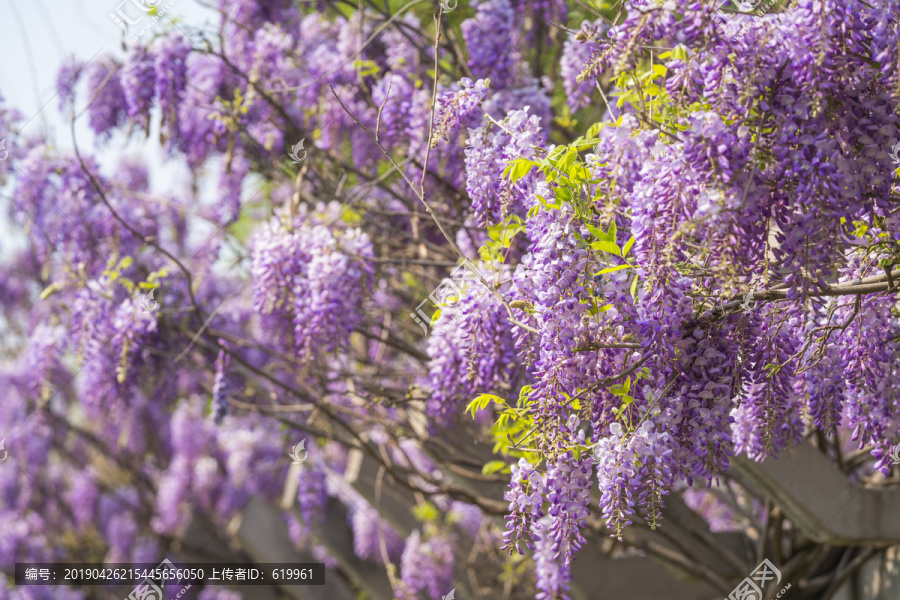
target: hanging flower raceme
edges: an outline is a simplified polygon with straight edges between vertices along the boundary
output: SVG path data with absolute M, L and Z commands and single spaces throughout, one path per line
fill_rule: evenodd
M 513 546 L 519 554 L 524 554 L 520 546 L 520 542 L 524 537 L 526 546 L 533 549 L 534 545 L 530 538 L 535 524 L 544 514 L 542 510 L 544 485 L 542 476 L 527 459 L 521 458 L 517 465 L 512 465 L 512 473 L 511 482 L 503 498 L 509 502 L 509 513 L 506 517 L 506 531 L 504 535 L 504 549 L 508 548 L 511 555 Z
M 298 475 L 298 500 L 300 513 L 304 523 L 308 528 L 320 527 L 324 520 L 325 510 L 328 498 L 327 489 L 327 475 L 322 465 L 313 460 L 312 464 L 308 464 L 303 467 Z
M 220 349 L 215 364 L 215 373 L 213 387 L 212 412 L 214 420 L 217 425 L 221 423 L 227 413 L 227 406 L 228 384 L 226 372 L 230 363 L 230 354 L 226 353 L 227 343 L 220 338 L 218 342 L 224 346 Z
M 477 115 L 479 106 L 488 96 L 490 80 L 481 79 L 475 82 L 468 78 L 462 78 L 459 83 L 461 90 L 444 92 L 438 100 L 434 121 L 434 145 L 441 137 L 447 141 L 449 133 L 474 121 L 473 116 Z
M 440 535 L 430 535 L 424 541 L 419 530 L 414 530 L 407 540 L 401 559 L 401 576 L 400 589 L 394 591 L 400 600 L 416 600 L 424 595 L 428 598 L 441 598 L 450 590 L 453 571 L 453 545 L 451 540 Z
M 499 127 L 489 124 L 470 133 L 465 151 L 466 159 L 466 190 L 472 200 L 473 212 L 480 225 L 500 223 L 509 214 L 524 214 L 530 206 L 529 201 L 534 183 L 531 174 L 512 184 L 504 179 L 503 174 L 508 162 L 516 158 L 531 158 L 544 143 L 545 135 L 538 118 L 529 114 L 527 108 L 510 112 Z
M 576 460 L 571 452 L 565 452 L 557 457 L 543 479 L 549 505 L 548 514 L 550 518 L 549 528 L 542 534 L 550 538 L 553 556 L 568 566 L 576 552 L 586 541 L 580 530 L 586 526 L 585 520 L 589 515 L 590 491 L 593 460 L 589 455 Z
M 129 57 L 122 69 L 120 78 L 125 97 L 127 116 L 145 130 L 145 136 L 149 129 L 150 110 L 155 96 L 155 81 L 154 58 L 146 48 L 141 47 L 136 49 Z
M 571 578 L 571 570 L 561 561 L 558 551 L 554 550 L 555 546 L 553 539 L 543 532 L 550 528 L 550 518 L 546 516 L 533 524 L 531 532 L 535 547 L 534 556 L 538 592 L 535 597 L 536 600 L 570 600 L 569 591 L 569 585 Z
M 460 299 L 451 307 L 444 307 L 429 338 L 427 351 L 431 359 L 429 366 L 429 382 L 433 391 L 427 402 L 426 411 L 435 426 L 448 425 L 453 415 L 479 393 L 516 394 L 523 380 L 523 374 L 517 365 L 513 338 L 508 326 L 508 314 L 501 300 L 480 282 L 471 279 L 462 290 Z M 492 275 L 486 271 L 483 275 L 487 280 Z
M 519 57 L 516 48 L 518 41 L 518 36 L 514 26 L 515 14 L 509 0 L 486 0 L 479 5 L 476 16 L 463 22 L 461 27 L 469 54 L 469 66 L 476 78 L 493 80 L 497 88 L 504 88 L 510 85 L 516 74 L 515 69 L 519 62 Z
M 95 133 L 102 136 L 108 137 L 113 129 L 122 124 L 126 116 L 127 104 L 125 93 L 120 82 L 121 72 L 121 66 L 111 55 L 105 54 L 99 58 L 89 63 L 85 68 L 85 76 L 87 80 L 88 93 L 93 100 L 88 106 L 88 116 L 90 126 Z
M 570 109 L 574 111 L 584 106 L 591 104 L 594 93 L 596 80 L 592 78 L 581 78 L 581 71 L 600 47 L 596 40 L 609 28 L 606 23 L 599 19 L 594 22 L 584 21 L 577 33 L 570 33 L 564 45 L 560 65 L 560 73 L 566 93 L 566 99 Z
M 798 352 L 798 311 L 791 310 L 782 315 L 768 313 L 763 315 L 755 313 L 745 317 L 752 322 L 747 335 L 749 345 L 753 350 L 747 353 L 746 378 L 742 395 L 742 404 L 731 413 L 736 422 L 731 426 L 734 436 L 735 450 L 755 460 L 762 460 L 770 456 L 776 456 L 778 451 L 800 442 L 803 430 L 803 425 L 800 414 L 800 401 L 791 385 L 796 378 L 794 364 L 789 359 Z M 777 323 L 777 328 L 770 325 L 773 320 Z
M 187 81 L 187 60 L 191 50 L 191 44 L 186 38 L 178 34 L 172 34 L 157 41 L 153 48 L 155 76 L 155 91 L 162 114 L 162 130 L 165 137 L 169 139 L 169 146 L 177 131 L 178 107 L 184 97 Z
M 375 508 L 360 496 L 353 494 L 349 501 L 351 502 L 349 515 L 353 538 L 354 552 L 356 556 L 362 559 L 370 559 L 382 564 L 385 557 L 389 561 L 395 561 L 403 554 L 405 546 L 404 540 L 389 523 L 380 516 Z M 383 546 L 387 556 L 382 553 Z
M 289 228 L 276 219 L 263 228 L 255 242 L 251 271 L 254 288 L 254 302 L 256 309 L 263 317 L 263 325 L 284 342 L 288 342 L 303 361 L 325 352 L 331 352 L 347 343 L 351 333 L 364 316 L 361 311 L 364 297 L 371 288 L 373 275 L 371 244 L 367 235 L 356 229 L 337 232 L 325 226 L 299 221 L 296 228 Z M 286 326 L 291 335 L 285 335 Z
M 847 427 L 852 430 L 852 439 L 858 442 L 860 450 L 867 445 L 877 446 L 873 452 L 879 460 L 877 466 L 887 478 L 891 470 L 890 452 L 892 439 L 900 435 L 900 429 L 898 388 L 900 372 L 896 365 L 897 321 L 891 314 L 891 309 L 895 304 L 894 298 L 880 296 L 861 299 L 859 303 L 859 313 L 843 333 L 842 352 L 846 361 L 845 380 L 845 398 L 848 416 Z

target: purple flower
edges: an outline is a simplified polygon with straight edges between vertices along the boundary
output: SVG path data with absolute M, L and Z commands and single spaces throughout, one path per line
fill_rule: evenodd
M 339 235 L 321 225 L 300 224 L 298 228 L 289 230 L 275 220 L 257 237 L 251 270 L 254 282 L 254 301 L 257 311 L 264 316 L 264 321 L 279 336 L 283 335 L 285 324 L 290 323 L 293 331 L 293 345 L 299 357 L 306 361 L 321 352 L 331 352 L 345 344 L 357 323 L 362 319 L 361 308 L 363 297 L 370 288 L 373 274 L 371 264 L 366 259 L 372 255 L 372 248 L 367 235 L 351 228 Z
M 475 217 L 481 225 L 500 223 L 509 214 L 524 214 L 532 205 L 531 193 L 533 189 L 535 176 L 531 174 L 511 185 L 502 175 L 511 160 L 518 158 L 534 158 L 537 149 L 543 146 L 545 135 L 540 126 L 537 117 L 529 115 L 527 106 L 525 110 L 510 112 L 502 123 L 503 130 L 489 124 L 470 133 L 465 151 L 466 161 L 466 190 L 472 200 L 472 207 Z
M 435 124 L 433 146 L 441 138 L 448 140 L 448 133 L 453 131 L 467 123 L 474 121 L 471 117 L 488 95 L 490 80 L 479 79 L 475 84 L 468 78 L 462 78 L 459 83 L 461 89 L 457 91 L 446 91 L 438 99 L 434 120 Z
M 382 563 L 382 554 L 381 550 L 383 541 L 389 560 L 396 560 L 404 550 L 404 541 L 370 504 L 360 497 L 354 497 L 350 512 L 351 527 L 353 532 L 354 554 L 360 558 L 373 560 Z
M 423 594 L 430 598 L 440 598 L 452 588 L 453 562 L 453 546 L 451 540 L 435 534 L 423 540 L 419 531 L 415 530 L 406 541 L 401 560 L 401 590 L 394 590 L 398 597 L 404 600 L 413 600 Z
M 586 541 L 581 532 L 581 528 L 586 527 L 585 520 L 589 515 L 591 477 L 593 461 L 589 456 L 577 461 L 569 451 L 558 456 L 544 476 L 544 483 L 548 503 L 549 527 L 543 535 L 549 539 L 554 558 L 560 558 L 567 567 L 574 554 Z
M 476 79 L 490 79 L 498 89 L 510 86 L 515 75 L 514 70 L 519 61 L 514 23 L 514 13 L 509 0 L 485 0 L 478 7 L 476 16 L 464 21 L 461 26 L 469 57 L 469 66 Z
M 154 67 L 154 57 L 144 48 L 138 48 L 128 58 L 121 72 L 121 83 L 125 96 L 127 116 L 134 121 L 147 132 L 149 128 L 150 110 L 153 104 L 155 92 L 154 88 L 156 79 Z
M 183 37 L 173 34 L 157 41 L 153 48 L 155 79 L 155 92 L 162 115 L 163 125 L 174 135 L 177 126 L 178 108 L 184 97 L 187 81 L 187 59 L 191 49 L 190 42 Z
M 120 82 L 120 66 L 111 55 L 105 54 L 88 64 L 85 70 L 89 95 L 91 99 L 88 109 L 89 124 L 95 133 L 108 138 L 113 129 L 124 123 L 127 110 L 127 105 L 125 93 Z
M 565 564 L 567 559 L 560 556 L 558 550 L 553 550 L 556 544 L 550 536 L 540 533 L 550 528 L 550 518 L 546 516 L 534 524 L 532 535 L 535 541 L 535 548 L 534 557 L 538 591 L 535 596 L 536 600 L 571 600 L 568 593 L 571 576 L 570 568 Z
M 74 98 L 74 90 L 79 80 L 84 63 L 73 56 L 69 56 L 62 64 L 57 74 L 56 87 L 58 94 L 60 110 L 64 110 L 66 105 Z
M 215 372 L 213 388 L 213 398 L 212 403 L 214 420 L 217 425 L 221 423 L 227 413 L 227 405 L 228 383 L 226 375 L 226 371 L 230 363 L 230 356 L 225 350 L 228 344 L 220 338 L 219 342 L 226 346 L 219 351 L 215 364 Z
M 312 464 L 303 468 L 298 475 L 298 498 L 301 516 L 308 527 L 319 527 L 324 521 L 325 508 L 328 500 L 327 487 L 327 476 L 324 469 L 316 464 Z
M 504 495 L 504 499 L 509 501 L 509 513 L 506 517 L 506 529 L 503 549 L 509 548 L 511 555 L 513 546 L 520 554 L 524 554 L 519 545 L 520 540 L 524 537 L 526 546 L 533 549 L 534 545 L 531 540 L 538 521 L 543 515 L 542 509 L 544 485 L 543 478 L 525 458 L 521 458 L 517 465 L 513 465 L 511 481 L 507 490 Z
M 595 41 L 608 27 L 601 19 L 594 22 L 587 21 L 583 22 L 578 33 L 570 34 L 563 47 L 563 52 L 560 61 L 560 70 L 569 108 L 574 111 L 592 103 L 591 97 L 595 92 L 596 79 L 589 77 L 585 78 L 581 77 L 582 72 L 591 59 L 597 54 L 600 48 L 599 44 Z

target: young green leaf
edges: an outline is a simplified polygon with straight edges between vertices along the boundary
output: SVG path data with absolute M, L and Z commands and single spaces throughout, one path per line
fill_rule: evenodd
M 621 251 L 618 246 L 614 243 L 606 241 L 596 241 L 591 244 L 591 246 L 594 250 L 608 252 L 621 257 Z
M 482 473 L 485 475 L 489 475 L 501 470 L 508 465 L 503 461 L 497 460 L 495 461 L 491 461 L 487 463 L 483 466 Z
M 628 268 L 632 268 L 632 266 L 628 264 L 622 264 L 624 265 L 619 265 L 612 267 L 608 267 L 601 270 L 594 274 L 595 276 L 618 271 L 624 269 Z

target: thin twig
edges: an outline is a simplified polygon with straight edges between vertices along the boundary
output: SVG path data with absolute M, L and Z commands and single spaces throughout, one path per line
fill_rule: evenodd
M 441 36 L 441 24 L 443 12 L 443 4 L 441 4 L 441 9 L 434 18 L 436 27 L 434 49 L 434 73 L 433 90 L 431 100 L 431 112 L 429 122 L 429 133 L 426 145 L 426 152 L 422 167 L 419 195 L 424 198 L 425 192 L 425 182 L 430 154 L 432 138 L 434 134 L 434 115 L 436 107 L 436 100 L 438 84 L 439 44 Z
M 369 136 L 395 168 L 424 205 L 426 211 L 432 218 L 441 233 L 456 254 L 463 259 L 466 266 L 478 280 L 482 284 L 497 297 L 507 310 L 509 322 L 525 330 L 535 334 L 540 334 L 538 330 L 517 320 L 514 316 L 513 310 L 502 294 L 487 282 L 461 251 L 455 242 L 448 233 L 425 197 L 410 180 L 408 176 L 402 171 L 388 151 L 377 141 L 369 130 L 347 108 L 334 90 L 333 86 L 329 85 L 332 93 L 343 109 L 365 133 Z
M 377 115 L 376 122 L 375 137 L 376 141 L 379 141 L 379 137 L 380 123 L 382 113 L 388 99 L 389 99 L 392 87 L 392 83 L 393 82 L 389 81 L 389 85 L 384 99 L 381 105 L 378 110 Z
M 97 180 L 87 166 L 81 154 L 77 144 L 74 126 L 76 121 L 73 118 L 70 122 L 70 128 L 74 151 L 82 170 L 87 176 L 94 190 L 115 219 L 141 242 L 154 248 L 172 261 L 186 277 L 187 289 L 195 313 L 202 322 L 204 320 L 202 311 L 196 299 L 193 288 L 193 280 L 191 272 L 182 263 L 179 259 L 159 244 L 152 238 L 145 236 L 119 215 L 108 200 L 104 191 Z

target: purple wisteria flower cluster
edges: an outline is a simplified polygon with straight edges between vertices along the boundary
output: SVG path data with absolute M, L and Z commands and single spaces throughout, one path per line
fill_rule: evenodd
M 472 121 L 471 116 L 478 109 L 480 104 L 486 99 L 490 84 L 490 80 L 480 79 L 474 83 L 468 78 L 462 78 L 459 83 L 461 89 L 455 92 L 451 91 L 445 92 L 438 100 L 434 121 L 435 127 L 433 145 L 437 144 L 438 138 L 448 139 L 448 133 L 457 129 Z
M 298 222 L 296 228 L 290 228 L 274 219 L 257 238 L 253 259 L 254 297 L 256 310 L 263 316 L 266 327 L 284 343 L 293 347 L 300 358 L 310 359 L 317 352 L 332 352 L 347 342 L 349 335 L 363 316 L 359 309 L 372 283 L 372 268 L 367 259 L 372 256 L 371 244 L 366 234 L 351 228 L 336 237 L 334 231 L 325 226 Z
M 439 39 L 425 5 L 413 4 L 387 15 L 376 3 L 216 0 L 216 29 L 171 28 L 124 54 L 65 60 L 56 80 L 61 109 L 94 136 L 92 149 L 79 138 L 76 153 L 22 130 L 23 116 L 0 102 L 0 184 L 10 187 L 6 209 L 18 239 L 0 248 L 0 378 L 5 392 L 0 428 L 11 462 L 0 464 L 0 571 L 10 574 L 15 562 L 62 560 L 89 554 L 97 560 L 155 562 L 198 526 L 232 537 L 234 517 L 255 500 L 286 517 L 288 538 L 362 591 L 357 574 L 383 566 L 399 599 L 438 598 L 463 585 L 464 542 L 506 577 L 526 562 L 535 575 L 520 593 L 547 600 L 577 597 L 571 566 L 593 532 L 624 540 L 627 526 L 662 524 L 668 496 L 689 486 L 688 502 L 718 528 L 733 528 L 739 519 L 712 500 L 734 455 L 770 461 L 814 432 L 839 455 L 854 444 L 853 478 L 893 471 L 891 450 L 900 439 L 900 357 L 895 264 L 900 264 L 897 172 L 889 151 L 900 141 L 900 6 L 886 0 L 799 0 L 783 10 L 754 18 L 738 37 L 721 30 L 711 4 L 630 0 L 617 12 L 577 24 L 584 6 L 560 0 L 482 0 L 444 17 Z M 463 257 L 479 268 L 454 307 L 443 310 L 426 342 L 406 314 Z M 167 167 L 188 167 L 162 191 L 134 144 L 159 141 Z M 505 507 L 473 490 L 507 477 L 505 530 L 492 520 Z M 285 468 L 286 454 L 300 431 L 311 441 L 309 462 Z M 0 575 L 0 600 L 51 597 L 47 592 L 16 589 Z M 329 545 L 324 522 L 345 524 L 353 543 Z M 237 598 L 229 589 L 192 590 L 183 600 Z M 287 152 L 302 139 L 310 150 L 302 166 L 290 163 Z M 385 497 L 417 516 L 413 525 L 385 509 Z M 152 287 L 160 310 L 145 311 L 139 296 Z M 502 564 L 499 548 L 531 555 Z M 473 422 L 462 414 L 474 402 L 486 403 Z M 85 598 L 87 593 L 59 588 L 52 597 Z M 491 591 L 514 580 L 479 582 Z

